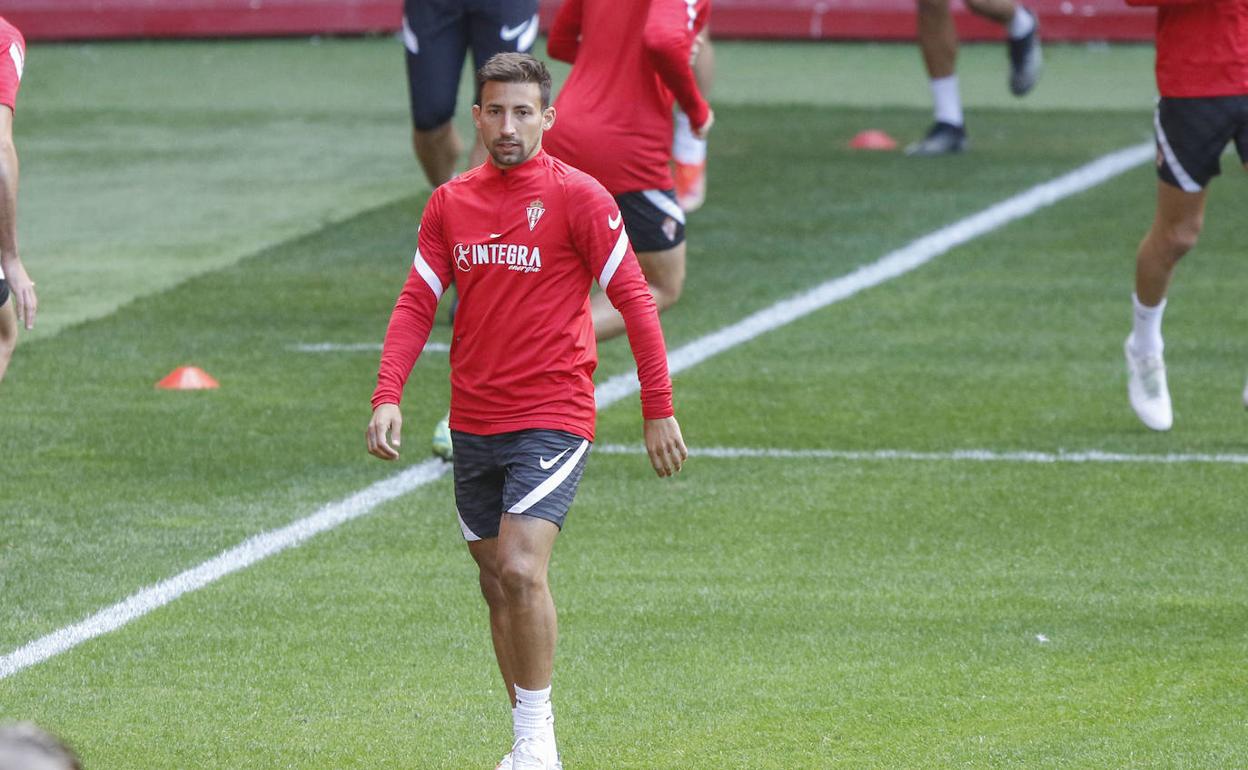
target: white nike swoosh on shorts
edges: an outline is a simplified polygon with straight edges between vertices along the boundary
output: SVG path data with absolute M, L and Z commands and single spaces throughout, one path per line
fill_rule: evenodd
M 548 470 L 556 464 L 570 449 L 570 447 L 549 460 L 545 460 L 539 456 L 538 461 L 542 470 Z

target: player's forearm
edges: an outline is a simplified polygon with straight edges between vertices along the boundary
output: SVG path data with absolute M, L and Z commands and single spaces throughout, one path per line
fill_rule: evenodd
M 691 57 L 696 31 L 689 28 L 686 4 L 667 1 L 653 3 L 643 35 L 643 44 L 647 57 L 684 112 L 688 116 L 695 131 L 701 130 L 709 117 L 709 106 L 698 88 L 691 64 Z
M 608 296 L 623 318 L 631 350 L 637 367 L 638 377 L 641 387 L 642 416 L 647 420 L 667 418 L 673 415 L 672 388 L 667 361 L 666 348 L 656 306 L 648 287 L 640 280 L 640 291 L 635 287 L 620 287 L 613 293 L 608 291 Z
M 0 259 L 9 260 L 17 260 L 18 253 L 16 219 L 19 170 L 17 154 L 11 139 L 2 139 L 0 143 Z
M 416 285 L 410 280 L 399 297 L 389 323 L 384 340 L 376 387 L 371 400 L 374 409 L 382 403 L 400 404 L 404 386 L 430 334 L 436 309 L 436 300 L 423 285 Z

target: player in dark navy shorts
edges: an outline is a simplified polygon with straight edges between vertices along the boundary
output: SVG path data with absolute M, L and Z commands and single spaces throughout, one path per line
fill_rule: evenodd
M 466 541 L 497 538 L 503 513 L 520 514 L 542 518 L 562 528 L 586 465 L 591 444 L 587 439 L 569 432 L 554 430 L 532 429 L 494 435 L 482 435 L 453 431 L 455 496 L 460 526 Z
M 1132 329 L 1124 344 L 1130 406 L 1149 429 L 1167 432 L 1173 425 L 1173 413 L 1163 355 L 1162 320 L 1171 283 L 1178 262 L 1196 245 L 1203 227 L 1208 185 L 1221 171 L 1221 156 L 1231 142 L 1235 145 L 1241 162 L 1248 168 L 1248 0 L 1221 2 L 1174 2 L 1170 0 L 1127 0 L 1129 5 L 1157 6 L 1155 73 L 1160 98 L 1154 118 L 1157 172 L 1157 200 L 1153 221 L 1137 250 Z M 1248 386 L 1240 397 L 1248 407 Z
M 450 179 L 455 173 L 464 146 L 452 123 L 466 51 L 472 49 L 475 71 L 495 54 L 502 52 L 526 52 L 531 49 L 538 33 L 537 0 L 405 0 L 402 37 L 406 50 L 406 60 L 413 128 L 413 148 L 431 186 L 436 187 Z M 485 161 L 485 149 L 475 140 L 470 157 L 470 167 L 476 167 Z
M 1188 193 L 1200 192 L 1221 172 L 1220 159 L 1229 142 L 1235 144 L 1241 162 L 1248 164 L 1248 95 L 1196 98 L 1160 98 L 1155 115 L 1155 130 L 1158 148 L 1158 176 L 1163 181 Z
M 659 252 L 674 248 L 685 242 L 685 213 L 678 203 L 674 189 L 664 190 L 648 190 L 618 194 L 614 196 L 623 216 L 630 242 L 636 252 Z

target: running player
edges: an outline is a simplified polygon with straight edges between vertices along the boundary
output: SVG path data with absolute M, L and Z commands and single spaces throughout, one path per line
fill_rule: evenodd
M 1174 421 L 1166 378 L 1161 327 L 1168 289 L 1177 261 L 1195 245 L 1202 228 L 1207 186 L 1220 171 L 1220 155 L 1233 139 L 1241 161 L 1248 169 L 1248 0 L 1128 0 L 1128 4 L 1159 6 L 1156 31 L 1156 78 L 1160 97 L 1154 119 L 1157 148 L 1157 201 L 1154 221 L 1137 250 L 1132 330 L 1125 343 L 1129 401 L 1141 421 L 1152 430 L 1169 431 Z M 1248 407 L 1248 386 L 1242 396 Z
M 493 54 L 506 51 L 525 52 L 530 50 L 538 34 L 537 0 L 405 0 L 401 35 L 405 46 L 413 130 L 413 148 L 431 186 L 436 187 L 454 176 L 464 145 L 452 125 L 461 74 L 467 49 L 472 48 L 475 69 L 480 68 Z M 486 152 L 479 140 L 475 140 L 468 165 L 475 168 L 485 160 Z
M 18 252 L 16 219 L 19 165 L 12 134 L 15 106 L 25 62 L 25 43 L 21 32 L 0 16 L 0 380 L 3 379 L 17 342 L 19 322 L 29 329 L 33 328 L 37 309 L 37 299 L 33 282 L 27 274 Z
M 550 691 L 557 631 L 555 609 L 546 578 L 549 558 L 583 472 L 594 433 L 596 348 L 587 297 L 595 279 L 625 320 L 640 379 L 645 444 L 656 473 L 666 477 L 678 472 L 688 455 L 673 410 L 664 343 L 655 306 L 626 235 L 620 210 L 600 183 L 542 151 L 543 132 L 555 122 L 550 76 L 544 65 L 527 54 L 496 54 L 477 74 L 482 99 L 472 115 L 491 159 L 435 190 L 423 214 L 417 252 L 387 329 L 366 440 L 369 452 L 383 459 L 397 459 L 401 424 L 399 402 L 405 382 L 430 332 L 439 295 L 453 281 L 461 293 L 451 354 L 455 495 L 460 527 L 476 564 L 488 608 L 495 655 L 513 704 L 514 744 L 499 768 L 560 768 L 554 735 Z
M 552 57 L 574 64 L 556 104 L 562 117 L 546 140 L 550 153 L 598 179 L 615 197 L 623 214 L 628 235 L 660 312 L 674 304 L 682 292 L 685 273 L 685 215 L 676 201 L 670 165 L 673 136 L 673 102 L 688 116 L 695 135 L 705 139 L 714 115 L 699 89 L 690 63 L 695 39 L 708 21 L 711 0 L 640 0 L 626 3 L 613 0 L 565 0 L 549 32 L 548 51 Z M 624 321 L 601 292 L 592 298 L 594 327 L 599 341 L 625 332 Z
M 930 156 L 962 152 L 968 146 L 956 67 L 958 40 L 955 26 L 950 10 L 950 0 L 917 0 L 918 14 L 918 37 L 933 99 L 934 120 L 925 137 L 906 148 L 907 155 Z M 1011 93 L 1022 97 L 1033 88 L 1039 78 L 1042 62 L 1037 20 L 1033 12 L 1011 0 L 965 0 L 966 7 L 974 13 L 1004 26 L 1007 32 L 1010 65 L 1008 82 Z

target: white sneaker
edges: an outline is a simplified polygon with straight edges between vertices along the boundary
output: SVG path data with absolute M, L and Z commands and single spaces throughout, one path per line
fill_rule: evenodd
M 1245 408 L 1248 408 L 1248 383 L 1246 383 L 1243 393 L 1243 401 Z
M 562 765 L 554 741 L 526 736 L 515 739 L 510 755 L 512 759 L 511 767 L 515 770 L 562 770 Z
M 1161 354 L 1138 356 L 1133 352 L 1132 343 L 1133 335 L 1129 335 L 1124 345 L 1124 350 L 1128 373 L 1128 395 L 1132 407 L 1142 422 L 1148 427 L 1157 431 L 1167 431 L 1173 426 L 1172 406 L 1167 384 L 1164 360 Z
M 497 764 L 495 770 L 513 770 L 513 764 L 512 753 L 509 751 Z

